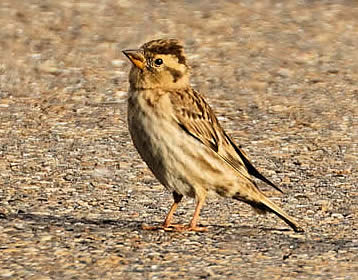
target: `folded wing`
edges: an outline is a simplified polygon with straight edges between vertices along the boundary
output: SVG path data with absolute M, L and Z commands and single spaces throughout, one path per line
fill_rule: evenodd
M 232 140 L 225 132 L 220 125 L 211 108 L 205 101 L 203 97 L 197 92 L 191 89 L 188 89 L 184 92 L 173 92 L 170 96 L 174 111 L 173 117 L 178 124 L 178 126 L 195 139 L 216 152 L 219 157 L 243 176 L 250 180 L 251 180 L 249 174 L 261 180 L 281 192 L 283 191 L 265 177 L 252 165 L 247 156 L 240 148 L 236 146 Z

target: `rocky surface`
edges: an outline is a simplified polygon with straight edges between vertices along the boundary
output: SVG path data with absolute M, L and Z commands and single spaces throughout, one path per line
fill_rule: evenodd
M 77 1 L 1 0 L 0 6 L 0 279 L 332 279 L 358 279 L 358 146 L 358 9 L 355 1 L 241 1 L 157 1 L 95 0 Z M 193 71 L 192 84 L 206 95 L 226 130 L 242 145 L 258 168 L 286 192 L 282 195 L 263 185 L 262 189 L 307 229 L 304 234 L 295 234 L 273 215 L 258 216 L 246 205 L 229 200 L 215 198 L 207 202 L 201 216 L 201 224 L 209 226 L 209 231 L 204 233 L 187 233 L 141 230 L 142 224 L 157 224 L 162 222 L 172 200 L 150 173 L 133 148 L 126 128 L 126 99 L 128 63 L 119 50 L 136 47 L 149 40 L 163 37 L 175 37 L 184 41 Z M 179 222 L 188 223 L 194 209 L 194 202 L 186 198 L 174 218 Z

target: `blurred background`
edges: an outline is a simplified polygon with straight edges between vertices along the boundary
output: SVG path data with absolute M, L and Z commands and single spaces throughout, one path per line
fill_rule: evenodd
M 30 0 L 0 0 L 0 165 L 0 279 L 139 279 L 161 278 L 212 279 L 310 279 L 354 279 L 357 275 L 358 174 L 358 10 L 357 1 L 208 1 L 157 1 L 101 0 L 72 1 Z M 220 199 L 215 204 L 208 202 L 201 216 L 203 224 L 212 226 L 209 232 L 202 235 L 140 231 L 141 225 L 161 222 L 171 202 L 171 195 L 165 192 L 148 170 L 133 148 L 126 126 L 126 99 L 130 64 L 121 53 L 121 49 L 136 48 L 150 40 L 159 38 L 178 38 L 183 42 L 192 70 L 192 85 L 205 95 L 225 128 L 244 148 L 261 171 L 286 191 L 282 196 L 262 185 L 263 190 L 306 227 L 306 235 L 298 236 L 280 229 L 285 227 L 272 216 L 255 216 L 247 206 Z M 193 202 L 188 199 L 178 211 L 177 219 L 182 222 L 188 221 L 194 208 Z

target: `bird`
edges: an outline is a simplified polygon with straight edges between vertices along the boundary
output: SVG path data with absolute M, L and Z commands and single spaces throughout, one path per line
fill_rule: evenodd
M 183 43 L 176 39 L 157 39 L 145 43 L 137 49 L 128 49 L 122 51 L 132 64 L 129 74 L 129 83 L 127 109 L 128 129 L 134 145 L 139 154 L 159 182 L 168 190 L 172 192 L 174 201 L 163 223 L 158 226 L 143 226 L 144 229 L 152 230 L 157 229 L 201 232 L 209 229 L 198 224 L 201 210 L 207 197 L 215 194 L 226 198 L 230 198 L 247 203 L 258 213 L 263 214 L 269 212 L 274 213 L 285 222 L 296 232 L 304 232 L 303 228 L 260 190 L 253 176 L 281 192 L 283 191 L 261 174 L 253 165 L 241 147 L 236 145 L 233 140 L 223 129 L 214 112 L 201 93 L 191 87 L 190 80 L 191 69 L 184 51 Z M 184 196 L 194 198 L 196 203 L 193 217 L 188 225 L 176 224 L 172 222 L 175 211 Z

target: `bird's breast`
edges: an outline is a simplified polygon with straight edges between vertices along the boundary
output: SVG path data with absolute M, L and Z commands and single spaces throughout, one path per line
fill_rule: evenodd
M 194 197 L 197 192 L 204 188 L 208 191 L 222 189 L 222 195 L 228 195 L 228 189 L 236 175 L 233 169 L 222 162 L 222 159 L 211 149 L 202 144 L 201 142 L 186 133 L 173 118 L 173 112 L 170 104 L 166 104 L 166 99 L 160 100 L 153 106 L 141 95 L 136 93 L 131 95 L 128 104 L 128 124 L 130 133 L 134 144 L 140 155 L 145 162 L 159 181 L 170 190 L 174 190 L 181 194 Z

